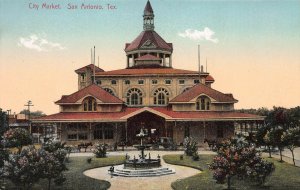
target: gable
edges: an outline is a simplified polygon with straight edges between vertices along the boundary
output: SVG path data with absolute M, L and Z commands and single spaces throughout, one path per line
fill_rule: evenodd
M 213 100 L 215 100 L 212 102 L 219 103 L 236 103 L 237 101 L 238 100 L 234 99 L 232 95 L 225 94 L 209 87 L 201 83 L 196 85 L 172 99 L 169 103 L 188 103 L 195 102 L 196 99 L 202 94 L 207 96 Z
M 118 98 L 115 96 L 111 95 L 111 94 L 100 87 L 94 84 L 92 84 L 78 91 L 77 91 L 70 95 L 64 96 L 59 100 L 54 103 L 59 104 L 77 104 L 81 103 L 83 99 L 89 96 L 93 97 L 96 99 L 97 103 L 108 104 L 123 104 L 123 101 Z

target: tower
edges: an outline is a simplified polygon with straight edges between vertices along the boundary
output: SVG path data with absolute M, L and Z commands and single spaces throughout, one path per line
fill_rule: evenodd
M 144 25 L 143 26 L 144 30 L 154 30 L 154 15 L 152 7 L 149 0 L 148 0 L 144 10 L 144 14 L 143 17 L 144 21 Z
M 172 57 L 173 47 L 172 43 L 167 43 L 159 34 L 155 32 L 154 27 L 154 12 L 151 5 L 150 1 L 148 0 L 144 9 L 143 20 L 143 31 L 139 34 L 137 38 L 130 43 L 125 43 L 125 50 L 127 58 L 127 68 L 151 68 L 168 67 L 172 67 Z

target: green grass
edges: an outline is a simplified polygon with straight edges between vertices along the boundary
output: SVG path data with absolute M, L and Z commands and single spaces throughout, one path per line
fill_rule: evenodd
M 186 189 L 190 190 L 215 189 L 226 189 L 227 185 L 216 184 L 216 183 L 212 176 L 212 172 L 208 168 L 208 163 L 212 162 L 213 155 L 200 155 L 200 161 L 193 161 L 190 157 L 184 156 L 184 160 L 180 160 L 179 155 L 166 155 L 162 157 L 165 161 L 165 162 L 176 165 L 180 165 L 192 167 L 200 170 L 203 172 L 198 174 L 184 179 L 178 180 L 172 183 L 172 188 L 175 190 L 182 190 Z M 277 159 L 271 158 L 266 160 L 273 162 L 275 165 L 275 170 L 272 174 L 267 180 L 264 186 L 260 187 L 253 184 L 248 181 L 242 181 L 235 179 L 232 180 L 234 190 L 235 189 L 243 190 L 258 189 L 262 189 L 283 190 L 281 189 L 293 190 L 300 189 L 300 168 L 287 163 L 280 163 Z
M 122 164 L 125 160 L 125 156 L 111 156 L 106 158 L 97 158 L 93 157 L 91 164 L 87 163 L 87 157 L 70 157 L 67 166 L 68 170 L 64 172 L 66 179 L 65 183 L 61 186 L 55 186 L 52 182 L 51 187 L 52 190 L 92 190 L 97 189 L 97 190 L 101 189 L 102 190 L 110 188 L 110 182 L 102 180 L 98 180 L 85 176 L 83 172 L 90 169 L 101 167 Z M 43 190 L 47 189 L 47 180 L 41 180 L 33 186 L 33 190 Z M 9 182 L 7 189 L 17 189 Z

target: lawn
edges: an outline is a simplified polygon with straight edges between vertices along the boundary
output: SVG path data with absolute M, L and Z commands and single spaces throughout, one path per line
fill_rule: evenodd
M 182 165 L 191 167 L 196 168 L 203 172 L 190 177 L 184 179 L 178 180 L 172 183 L 172 188 L 175 190 L 182 190 L 186 189 L 190 190 L 215 189 L 226 189 L 227 185 L 216 184 L 212 177 L 212 172 L 208 168 L 208 163 L 212 162 L 213 155 L 200 155 L 200 161 L 193 161 L 190 157 L 184 156 L 184 160 L 180 160 L 179 155 L 166 155 L 162 158 L 168 163 L 178 165 Z M 257 189 L 269 189 L 280 190 L 284 189 L 293 190 L 299 189 L 300 185 L 300 168 L 287 163 L 280 163 L 277 159 L 271 158 L 266 158 L 275 164 L 275 170 L 267 181 L 263 187 L 259 187 L 249 182 L 244 181 L 240 181 L 236 179 L 233 180 L 233 188 L 242 190 Z
M 108 181 L 100 180 L 93 179 L 84 175 L 83 172 L 86 170 L 94 168 L 115 165 L 122 164 L 125 160 L 125 156 L 112 156 L 105 158 L 92 158 L 92 163 L 87 163 L 87 157 L 70 157 L 67 165 L 68 171 L 64 172 L 66 179 L 65 183 L 61 186 L 55 186 L 53 183 L 51 189 L 54 190 L 92 190 L 97 189 L 97 190 L 101 189 L 102 190 L 110 188 L 110 184 Z M 43 190 L 47 189 L 47 180 L 41 180 L 33 186 L 33 190 Z M 8 183 L 8 189 L 17 189 L 12 184 Z

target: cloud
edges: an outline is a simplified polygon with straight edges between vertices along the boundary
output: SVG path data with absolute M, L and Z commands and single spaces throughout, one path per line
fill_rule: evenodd
M 194 29 L 188 29 L 183 32 L 178 33 L 179 36 L 184 38 L 188 38 L 194 40 L 205 40 L 210 41 L 214 43 L 218 43 L 219 40 L 218 39 L 214 37 L 215 32 L 210 29 L 207 27 L 205 27 L 203 31 L 201 31 Z
M 23 47 L 30 49 L 35 50 L 39 52 L 45 51 L 56 50 L 62 50 L 67 49 L 61 45 L 62 44 L 52 42 L 47 40 L 47 39 L 39 37 L 38 35 L 34 34 L 33 34 L 28 37 L 20 37 L 18 42 L 18 46 Z

